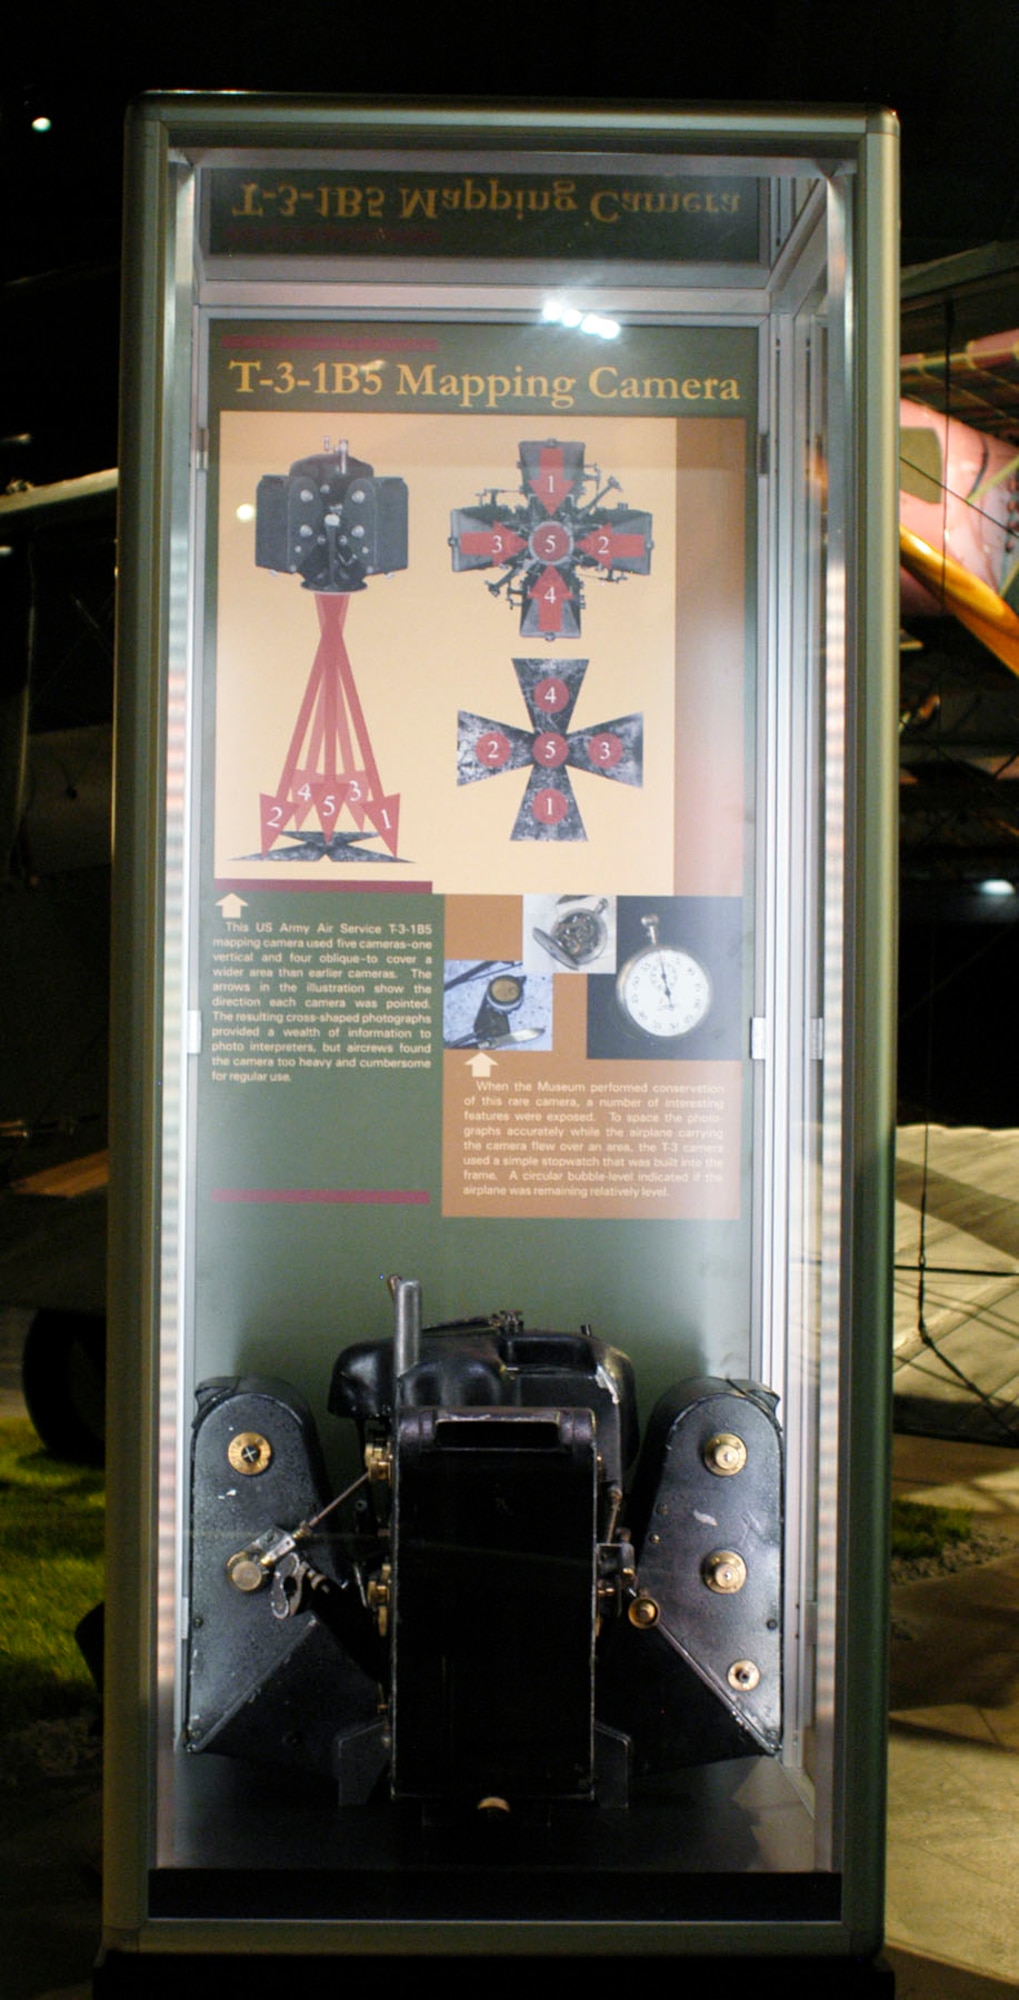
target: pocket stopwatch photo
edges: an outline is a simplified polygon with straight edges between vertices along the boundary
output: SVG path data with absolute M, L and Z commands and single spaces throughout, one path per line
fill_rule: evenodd
M 663 944 L 659 938 L 659 916 L 651 912 L 640 919 L 648 942 L 631 956 L 616 975 L 615 1002 L 627 1029 L 654 1042 L 673 1042 L 702 1024 L 712 1004 L 712 981 L 704 965 L 690 952 L 678 946 Z

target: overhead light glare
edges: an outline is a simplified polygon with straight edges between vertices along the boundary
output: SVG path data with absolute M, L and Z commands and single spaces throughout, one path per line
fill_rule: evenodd
M 1015 886 L 1011 881 L 1003 878 L 989 878 L 982 881 L 979 885 L 980 893 L 988 897 L 1001 898 L 1011 897 L 1016 893 Z
M 236 510 L 236 518 L 241 522 L 246 523 L 252 521 L 255 517 L 255 508 L 252 503 L 247 502 L 239 505 Z
M 606 339 L 616 339 L 621 331 L 620 323 L 606 316 L 593 311 L 584 313 L 564 300 L 553 298 L 545 302 L 542 309 L 542 319 L 547 323 L 560 324 L 569 329 L 578 329 L 583 333 Z
M 31 120 L 31 128 L 34 132 L 41 133 L 49 132 L 52 128 L 52 122 L 49 116 L 43 114 L 39 114 Z
M 581 331 L 606 339 L 616 339 L 619 335 L 621 330 L 619 322 L 605 316 L 595 313 L 587 313 L 581 323 Z

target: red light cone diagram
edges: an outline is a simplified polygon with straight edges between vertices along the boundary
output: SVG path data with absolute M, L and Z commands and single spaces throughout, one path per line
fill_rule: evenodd
M 277 787 L 260 796 L 262 858 L 274 860 L 329 858 L 334 861 L 382 862 L 397 858 L 400 797 L 384 791 L 344 638 L 349 595 L 316 593 L 320 638 Z M 344 813 L 353 823 L 355 831 L 342 831 L 339 822 Z M 378 837 L 387 853 L 361 845 Z M 275 846 L 282 837 L 289 841 L 286 847 Z

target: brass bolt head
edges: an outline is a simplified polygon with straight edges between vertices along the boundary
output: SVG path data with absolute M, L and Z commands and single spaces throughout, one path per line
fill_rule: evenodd
M 703 1449 L 703 1461 L 709 1471 L 718 1476 L 734 1476 L 746 1466 L 748 1453 L 745 1442 L 734 1433 L 718 1433 L 710 1436 Z
M 243 1551 L 232 1555 L 226 1566 L 228 1579 L 235 1589 L 246 1594 L 254 1592 L 261 1588 L 266 1579 L 266 1573 L 257 1559 L 251 1556 L 248 1552 Z
M 637 1629 L 644 1630 L 651 1629 L 659 1622 L 660 1608 L 656 1600 L 647 1595 L 638 1595 L 628 1606 L 628 1619 Z
M 742 1589 L 747 1579 L 746 1564 L 738 1553 L 721 1549 L 710 1554 L 702 1562 L 702 1577 L 707 1587 L 714 1592 L 721 1594 L 732 1594 Z
M 257 1475 L 265 1471 L 271 1463 L 273 1454 L 269 1440 L 261 1434 L 245 1431 L 232 1436 L 227 1449 L 228 1460 L 233 1470 L 245 1476 Z
M 389 1609 L 391 1598 L 390 1590 L 392 1570 L 391 1564 L 384 1562 L 377 1576 L 369 1579 L 366 1588 L 367 1601 L 375 1616 L 376 1624 L 380 1637 L 385 1638 L 388 1633 Z
M 364 1460 L 366 1469 L 370 1482 L 379 1484 L 390 1483 L 392 1478 L 393 1458 L 391 1442 L 379 1445 L 369 1444 L 365 1447 Z

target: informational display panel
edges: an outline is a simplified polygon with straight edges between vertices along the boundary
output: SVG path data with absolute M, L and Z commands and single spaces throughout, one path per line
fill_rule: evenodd
M 862 1022 L 888 940 L 885 875 L 862 849 L 845 776 L 851 754 L 872 844 L 888 821 L 883 682 L 892 595 L 860 541 L 887 513 L 881 382 L 864 422 L 861 357 L 879 369 L 894 135 L 882 117 L 689 134 L 681 118 L 598 130 L 495 116 L 483 145 L 436 117 L 266 106 L 254 137 L 239 106 L 154 100 L 139 109 L 136 204 L 173 217 L 140 257 L 125 440 L 120 920 L 135 970 L 120 999 L 120 1135 L 147 1163 L 115 1211 L 113 1292 L 123 1395 L 149 1404 L 148 1428 L 114 1468 L 114 1515 L 141 1523 L 138 1563 L 156 1584 L 112 1605 L 114 1677 L 155 1661 L 148 1719 L 128 1715 L 110 1833 L 150 1829 L 112 1869 L 108 1925 L 154 1949 L 231 1949 L 257 1914 L 272 1950 L 457 1949 L 591 1949 L 592 1925 L 618 1949 L 858 1949 L 877 1942 L 881 1883 L 855 1859 L 856 1819 L 880 1794 L 878 1738 L 852 1778 L 842 1752 L 852 1715 L 880 1711 L 880 1577 L 847 1523 L 880 1518 L 880 1388 L 867 1444 L 849 1426 L 853 1373 L 879 1386 L 888 1021 Z M 867 1638 L 839 1619 L 850 1587 L 869 1605 Z M 865 1276 L 845 1251 L 865 1226 L 877 1251 Z M 854 511 L 861 477 L 876 497 L 866 523 Z
M 515 1225 L 533 1221 L 740 1221 L 749 961 L 746 741 L 754 684 L 754 495 L 747 469 L 747 426 L 756 405 L 757 340 L 753 330 L 648 330 L 608 344 L 560 327 L 268 323 L 213 321 L 210 330 L 210 597 L 215 607 L 207 684 L 215 779 L 205 790 L 215 895 L 201 898 L 203 1044 L 199 1090 L 212 1132 L 200 1155 L 213 1257 L 224 1225 L 220 1203 L 328 1203 L 329 1257 L 371 1266 L 412 1222 L 415 1256 L 443 1260 L 443 1223 L 452 1217 L 503 1221 L 496 1270 L 531 1255 Z M 343 516 L 399 500 L 399 544 L 351 589 L 330 546 L 328 481 L 350 493 Z M 355 1142 L 318 1134 L 325 1085 Z M 598 1231 L 583 1264 L 618 1261 L 614 1234 Z M 676 1245 L 658 1230 L 651 1253 L 667 1286 Z M 306 541 L 321 566 L 304 578 L 291 559 Z M 352 539 L 388 529 L 353 518 Z

